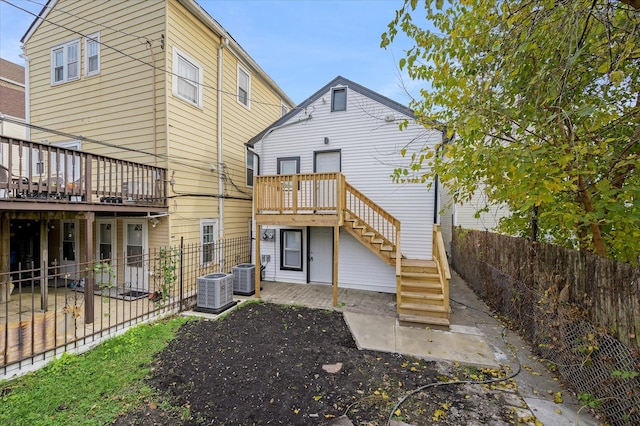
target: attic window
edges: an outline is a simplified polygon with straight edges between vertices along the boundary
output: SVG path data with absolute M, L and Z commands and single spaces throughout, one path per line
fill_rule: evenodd
M 331 112 L 338 111 L 346 111 L 347 102 L 347 97 L 346 86 L 341 88 L 333 88 L 331 94 Z

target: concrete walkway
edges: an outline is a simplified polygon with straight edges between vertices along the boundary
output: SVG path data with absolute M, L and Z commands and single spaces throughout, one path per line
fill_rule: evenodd
M 481 301 L 458 275 L 453 272 L 450 287 L 452 313 L 451 326 L 448 330 L 399 323 L 396 316 L 395 295 L 350 289 L 339 289 L 337 308 L 332 306 L 332 287 L 328 285 L 292 284 L 277 282 L 262 282 L 261 298 L 268 302 L 338 310 L 342 312 L 359 348 L 410 355 L 430 360 L 493 368 L 501 368 L 508 372 L 515 372 L 520 366 L 520 372 L 514 379 L 518 387 L 518 392 L 531 412 L 543 424 L 549 426 L 598 426 L 598 421 L 586 410 L 580 411 L 580 405 L 568 390 L 533 356 L 525 342 L 495 319 L 486 305 Z M 554 403 L 554 396 L 559 391 L 562 395 L 562 403 Z M 241 302 L 251 298 L 235 296 Z

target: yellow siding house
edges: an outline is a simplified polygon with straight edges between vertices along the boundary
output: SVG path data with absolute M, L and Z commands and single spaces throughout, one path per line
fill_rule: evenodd
M 75 0 L 50 0 L 22 39 L 26 61 L 28 122 L 33 123 L 28 140 L 166 169 L 163 178 L 141 179 L 134 172 L 121 181 L 122 199 L 115 197 L 115 203 L 122 203 L 123 210 L 96 211 L 94 234 L 96 249 L 107 240 L 113 241 L 112 256 L 128 255 L 132 241 L 146 249 L 178 244 L 183 237 L 185 243 L 207 243 L 217 239 L 250 235 L 252 208 L 253 156 L 248 158 L 244 143 L 280 117 L 293 104 L 290 99 L 218 22 L 194 0 L 96 1 Z M 153 185 L 166 185 L 165 208 L 127 209 L 127 194 L 154 193 Z M 102 238 L 100 225 L 114 233 L 111 239 Z M 215 261 L 203 250 L 200 263 Z M 93 181 L 110 173 L 91 171 Z

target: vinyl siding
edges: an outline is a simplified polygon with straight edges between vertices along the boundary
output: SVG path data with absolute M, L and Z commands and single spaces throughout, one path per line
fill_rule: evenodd
M 396 292 L 395 268 L 382 261 L 373 253 L 362 246 L 362 244 L 341 228 L 339 239 L 338 282 L 340 288 L 349 288 L 392 293 Z M 296 283 L 307 283 L 307 262 L 308 256 L 307 228 L 283 227 L 268 227 L 275 231 L 275 239 L 271 241 L 261 240 L 261 255 L 271 255 L 270 263 L 266 264 L 265 273 L 265 281 L 280 281 Z M 280 229 L 303 229 L 303 271 L 284 270 L 280 269 Z
M 305 116 L 302 111 L 288 122 L 295 123 L 275 130 L 254 147 L 261 157 L 261 174 L 277 174 L 277 158 L 282 157 L 300 156 L 300 169 L 302 173 L 314 172 L 314 151 L 341 150 L 342 172 L 349 183 L 401 221 L 401 234 L 402 254 L 409 258 L 432 259 L 432 228 L 434 204 L 434 192 L 428 189 L 426 184 L 397 184 L 392 182 L 391 175 L 396 167 L 405 166 L 409 160 L 401 157 L 400 150 L 405 146 L 410 157 L 412 150 L 419 150 L 424 144 L 433 145 L 440 141 L 440 133 L 428 130 L 419 125 L 411 124 L 406 130 L 398 131 L 398 122 L 387 123 L 383 118 L 392 115 L 400 120 L 407 117 L 352 90 L 348 90 L 347 111 L 330 112 L 330 91 L 306 110 L 312 117 L 309 121 L 296 122 Z M 324 143 L 325 136 L 329 139 L 329 144 Z
M 85 35 L 99 32 L 102 45 L 100 49 L 100 75 L 88 77 L 84 74 L 84 41 L 79 35 L 44 21 L 26 43 L 26 53 L 30 60 L 31 121 L 39 125 L 141 151 L 136 153 L 84 142 L 82 148 L 98 154 L 107 155 L 145 163 L 153 163 L 153 158 L 147 153 L 153 153 L 152 132 L 152 116 L 153 106 L 151 78 L 153 72 L 147 64 L 151 61 L 151 55 L 145 44 L 140 42 L 140 36 L 154 40 L 157 63 L 162 64 L 162 52 L 159 47 L 160 36 L 164 31 L 164 1 L 152 0 L 144 2 L 91 2 L 68 0 L 59 0 L 47 19 Z M 80 80 L 51 86 L 51 47 L 80 38 Z M 156 108 L 161 111 L 164 74 L 157 71 Z M 64 141 L 68 139 L 47 133 L 32 131 L 32 140 Z M 66 14 L 61 11 L 73 11 L 74 15 L 90 17 L 91 21 L 134 35 L 127 35 Z M 156 124 L 158 129 L 163 128 L 163 117 L 159 115 Z M 117 48 L 118 52 L 106 46 Z
M 168 185 L 170 218 L 149 233 L 153 246 L 179 243 L 182 236 L 187 244 L 200 242 L 200 219 L 217 219 L 223 237 L 246 236 L 251 215 L 251 189 L 245 186 L 245 142 L 279 117 L 281 103 L 277 91 L 247 65 L 252 74 L 252 108 L 248 110 L 237 103 L 235 96 L 238 55 L 228 48 L 224 49 L 223 88 L 218 87 L 218 50 L 221 37 L 194 16 L 177 0 L 164 0 L 89 2 L 82 0 L 59 0 L 47 19 L 86 35 L 100 33 L 100 75 L 87 77 L 84 73 L 84 40 L 80 40 L 80 79 L 51 86 L 50 56 L 52 47 L 80 38 L 77 34 L 46 22 L 38 26 L 27 41 L 26 53 L 30 60 L 31 120 L 36 124 L 131 149 L 125 150 L 83 141 L 81 149 L 95 153 L 168 168 L 167 178 L 175 183 Z M 202 67 L 202 106 L 195 106 L 173 95 L 173 49 L 178 49 Z M 218 96 L 223 100 L 223 167 L 218 167 Z M 68 140 L 48 133 L 32 131 L 32 140 L 55 142 Z M 156 70 L 151 69 L 152 53 L 145 42 L 145 37 L 152 41 Z M 225 220 L 219 217 L 220 197 L 232 197 L 223 200 Z M 223 188 L 218 185 L 218 173 L 223 173 Z M 73 11 L 74 17 L 61 11 Z M 153 92 L 153 75 L 157 81 Z

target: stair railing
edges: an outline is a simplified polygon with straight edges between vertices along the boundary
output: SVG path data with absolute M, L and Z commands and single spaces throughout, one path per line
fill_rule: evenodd
M 443 239 L 440 225 L 434 224 L 433 227 L 433 258 L 437 265 L 438 272 L 440 277 L 440 282 L 444 299 L 444 304 L 445 312 L 450 312 L 449 288 L 449 284 L 451 277 Z
M 382 237 L 385 243 L 395 247 L 396 259 L 396 278 L 398 283 L 400 279 L 401 267 L 400 234 L 400 221 L 370 199 L 347 182 L 345 182 L 345 198 L 344 206 L 345 210 L 360 221 L 364 223 Z

